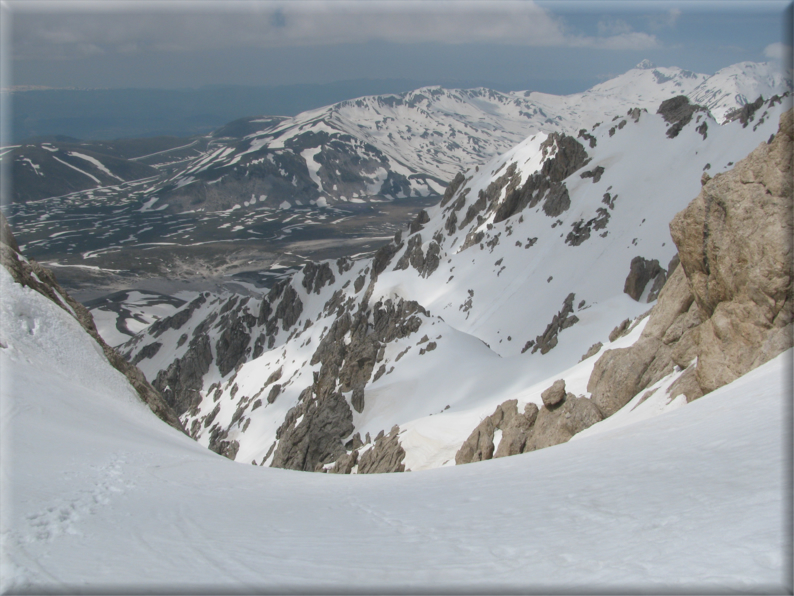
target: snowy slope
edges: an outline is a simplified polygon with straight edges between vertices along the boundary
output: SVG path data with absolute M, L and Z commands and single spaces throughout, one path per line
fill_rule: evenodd
M 759 96 L 768 99 L 784 90 L 790 90 L 792 86 L 791 78 L 783 75 L 770 63 L 760 63 L 742 62 L 722 69 L 700 84 L 688 94 L 691 100 L 707 107 L 718 122 L 723 122 L 726 116 L 732 111 L 756 100 Z
M 755 127 L 743 127 L 739 121 L 721 125 L 701 111 L 671 139 L 671 125 L 658 113 L 635 110 L 607 125 L 591 128 L 592 140 L 539 133 L 459 179 L 447 197 L 370 260 L 329 262 L 308 268 L 260 299 L 207 295 L 171 323 L 150 328 L 124 348 L 152 382 L 176 403 L 186 427 L 201 444 L 240 462 L 312 469 L 317 461 L 328 465 L 360 442 L 363 454 L 396 424 L 407 470 L 453 465 L 456 452 L 477 424 L 505 400 L 517 399 L 519 410 L 527 403 L 541 404 L 541 393 L 556 378 L 565 378 L 569 391 L 587 398 L 586 384 L 596 357 L 579 362 L 588 347 L 599 342 L 610 348 L 628 345 L 641 333 L 641 322 L 629 336 L 609 342 L 610 331 L 623 320 L 635 318 L 649 309 L 650 282 L 637 302 L 623 292 L 633 259 L 641 257 L 666 269 L 675 252 L 667 223 L 699 193 L 701 174 L 722 173 L 775 133 L 785 103 L 769 102 L 758 111 Z M 328 453 L 292 457 L 304 433 L 318 432 L 311 409 L 332 394 L 335 407 Z M 640 418 L 682 405 L 681 399 L 667 403 L 661 391 L 631 415 Z
M 2 314 L 3 428 L 2 591 L 219 591 L 424 591 L 482 592 L 507 591 L 697 591 L 767 593 L 788 589 L 784 443 L 791 413 L 785 416 L 785 379 L 790 379 L 791 351 L 679 411 L 533 453 L 460 467 L 412 474 L 339 477 L 236 465 L 210 452 L 155 419 L 138 401 L 121 376 L 98 360 L 94 347 L 71 317 L 38 294 L 14 285 L 3 270 Z

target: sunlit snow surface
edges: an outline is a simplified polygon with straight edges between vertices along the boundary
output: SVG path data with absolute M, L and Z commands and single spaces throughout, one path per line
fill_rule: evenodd
M 788 484 L 790 351 L 731 384 L 683 408 L 643 421 L 532 453 L 451 468 L 392 475 L 335 476 L 240 465 L 208 451 L 154 418 L 138 401 L 121 376 L 107 366 L 94 343 L 65 312 L 32 291 L 14 284 L 2 269 L 2 309 L 2 591 L 76 591 L 227 592 L 332 591 L 346 593 L 369 591 L 536 592 L 550 591 L 612 592 L 705 590 L 742 593 L 790 590 L 785 576 L 791 552 Z

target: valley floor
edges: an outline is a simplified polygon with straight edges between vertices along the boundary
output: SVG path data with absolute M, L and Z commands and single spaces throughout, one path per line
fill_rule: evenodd
M 106 375 L 89 388 L 85 371 L 69 366 L 76 346 L 57 347 L 41 335 L 72 333 L 32 327 L 29 339 L 14 331 L 0 351 L 3 374 L 3 532 L 2 589 L 4 593 L 74 592 L 241 593 L 476 592 L 713 592 L 766 593 L 791 590 L 790 409 L 791 351 L 690 405 L 644 421 L 532 453 L 461 466 L 401 474 L 345 476 L 306 473 L 242 465 L 216 455 L 157 420 L 126 391 L 107 392 L 116 382 Z M 36 312 L 18 321 L 42 319 Z

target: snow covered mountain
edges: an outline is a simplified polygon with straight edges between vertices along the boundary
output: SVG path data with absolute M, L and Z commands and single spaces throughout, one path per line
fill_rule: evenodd
M 256 277 L 272 263 L 294 267 L 315 260 L 367 252 L 409 220 L 417 211 L 440 199 L 448 182 L 459 172 L 484 164 L 535 134 L 557 132 L 577 137 L 581 130 L 590 135 L 596 123 L 612 129 L 634 107 L 654 112 L 662 101 L 680 95 L 698 98 L 716 111 L 719 124 L 762 97 L 766 100 L 790 88 L 790 81 L 776 74 L 769 64 L 738 64 L 710 77 L 676 68 L 656 67 L 645 61 L 627 72 L 577 95 L 556 96 L 530 91 L 502 93 L 487 89 L 453 90 L 431 87 L 397 95 L 362 97 L 287 118 L 272 116 L 251 117 L 232 122 L 210 135 L 188 139 L 131 139 L 108 142 L 81 142 L 55 139 L 2 150 L 0 160 L 12 160 L 13 202 L 2 205 L 28 255 L 61 268 L 72 288 L 108 279 L 108 290 L 136 286 L 134 279 L 160 277 L 222 278 L 232 269 L 239 282 L 267 285 L 277 271 Z M 333 247 L 334 252 L 310 251 L 314 246 Z
M 647 109 L 633 106 L 613 120 L 574 132 L 535 132 L 503 154 L 453 177 L 438 205 L 424 211 L 373 255 L 317 262 L 278 280 L 265 296 L 202 293 L 185 304 L 174 301 L 153 322 L 146 304 L 163 297 L 121 294 L 104 305 L 146 328 L 121 348 L 132 363 L 123 362 L 99 337 L 88 313 L 57 286 L 51 272 L 22 256 L 0 217 L 0 371 L 2 375 L 2 592 L 185 590 L 299 592 L 321 591 L 509 591 L 697 591 L 788 592 L 784 438 L 791 414 L 784 406 L 791 369 L 793 290 L 791 265 L 794 123 L 790 95 L 747 103 L 720 123 L 705 109 L 676 94 Z M 114 327 L 118 335 L 133 330 L 132 323 Z M 138 364 L 162 399 L 133 367 Z M 409 474 L 368 474 L 446 468 Z
M 789 98 L 769 100 L 741 120 L 719 125 L 709 113 L 676 96 L 651 111 L 635 108 L 611 122 L 579 133 L 578 139 L 559 133 L 538 133 L 486 164 L 455 177 L 438 206 L 424 212 L 371 259 L 313 263 L 291 279 L 278 283 L 262 298 L 203 294 L 170 318 L 162 319 L 122 348 L 176 409 L 189 432 L 202 444 L 237 461 L 297 469 L 354 472 L 417 470 L 478 459 L 477 448 L 468 456 L 460 452 L 475 427 L 501 407 L 542 412 L 551 380 L 565 379 L 562 395 L 574 410 L 567 413 L 583 422 L 575 429 L 555 434 L 557 443 L 613 413 L 611 406 L 592 409 L 590 379 L 599 355 L 630 346 L 640 338 L 648 319 L 641 319 L 675 269 L 677 249 L 667 228 L 674 215 L 689 204 L 709 177 L 728 171 L 754 148 L 773 137 Z M 656 398 L 642 400 L 631 417 L 642 417 L 680 406 L 698 396 L 673 385 L 689 363 L 652 379 Z M 498 452 L 500 433 L 495 433 L 491 453 Z M 533 448 L 554 443 L 547 437 Z
M 324 205 L 341 201 L 361 202 L 442 193 L 445 183 L 461 170 L 480 165 L 535 133 L 563 132 L 570 135 L 623 114 L 630 108 L 653 109 L 662 101 L 678 95 L 697 96 L 717 110 L 719 123 L 727 112 L 754 100 L 761 94 L 767 99 L 790 88 L 792 83 L 776 74 L 771 64 L 743 64 L 724 69 L 711 77 L 674 67 L 656 67 L 645 60 L 634 69 L 581 93 L 561 97 L 532 91 L 503 93 L 488 89 L 451 90 L 433 86 L 397 95 L 361 97 L 287 118 L 247 119 L 218 134 L 237 133 L 235 146 L 220 147 L 177 173 L 152 192 L 161 194 L 170 201 L 186 205 L 196 189 L 184 187 L 198 183 L 207 208 L 215 208 L 229 196 L 281 202 Z

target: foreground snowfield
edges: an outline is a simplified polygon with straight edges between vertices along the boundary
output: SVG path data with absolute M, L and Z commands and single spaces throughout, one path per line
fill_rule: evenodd
M 789 484 L 791 351 L 698 401 L 662 415 L 537 452 L 463 466 L 403 474 L 336 476 L 241 465 L 214 454 L 159 421 L 138 402 L 119 374 L 109 368 L 71 316 L 37 294 L 14 284 L 1 269 L 2 285 L 2 547 L 2 588 L 4 592 L 68 591 L 238 592 L 333 591 L 344 593 L 371 590 L 480 592 L 565 590 L 584 591 L 774 592 L 791 589 L 786 563 L 791 555 Z

